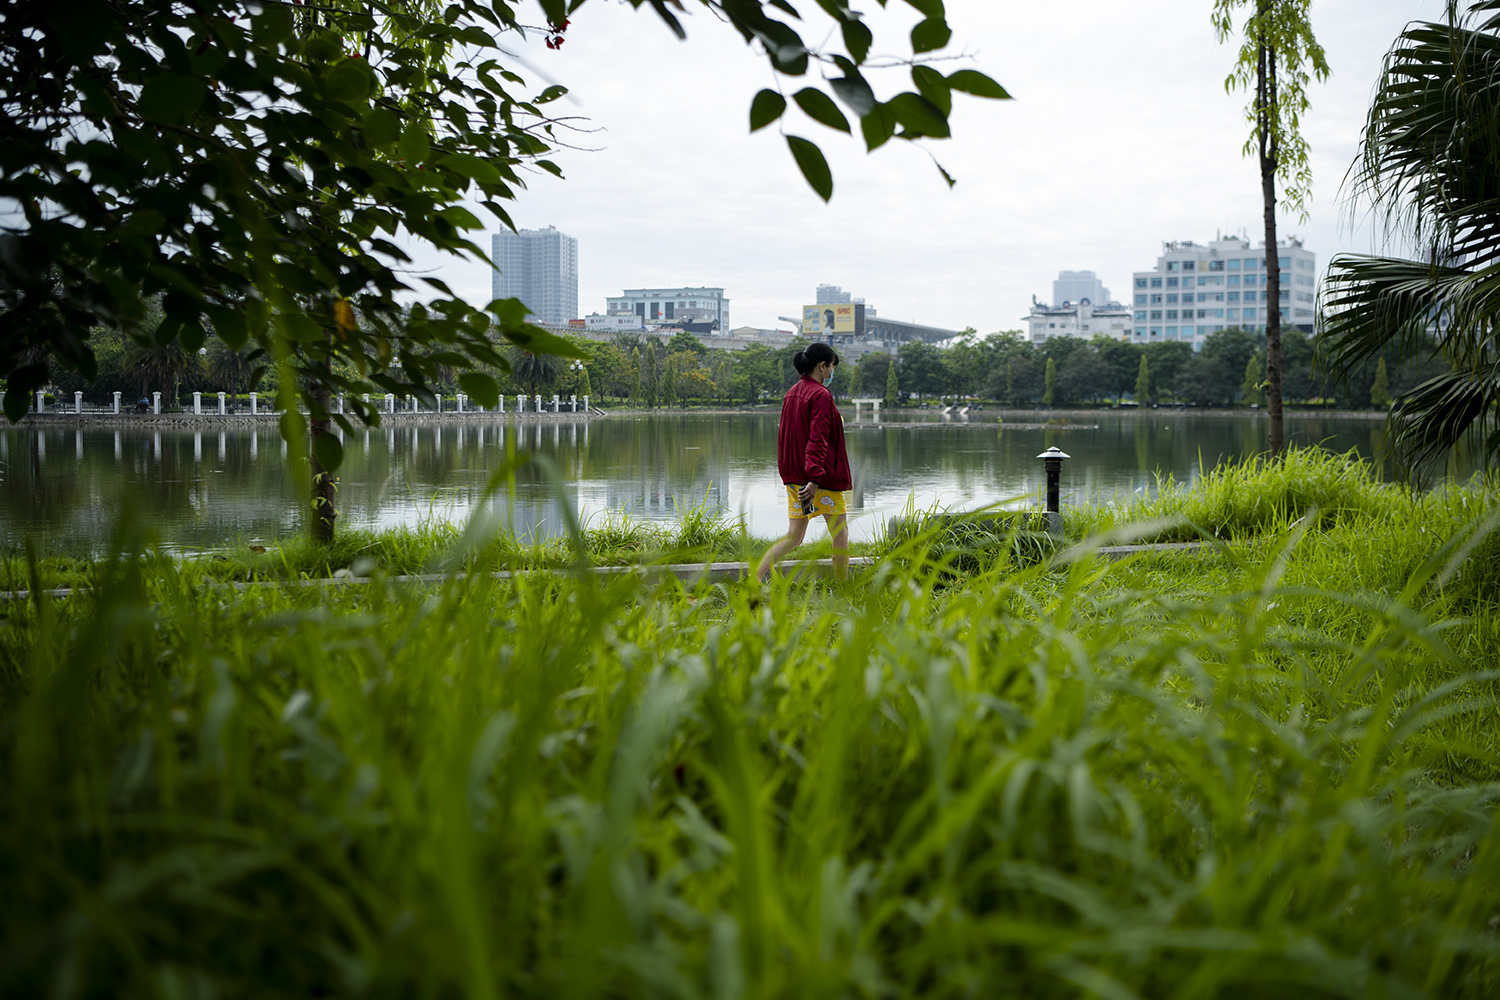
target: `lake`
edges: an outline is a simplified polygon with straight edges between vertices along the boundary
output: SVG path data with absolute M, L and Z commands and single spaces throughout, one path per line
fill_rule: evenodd
M 529 467 L 517 476 L 513 511 L 518 532 L 554 534 L 560 530 L 559 500 L 586 518 L 610 511 L 648 519 L 672 519 L 679 509 L 705 503 L 728 515 L 743 515 L 752 534 L 769 538 L 785 532 L 785 505 L 775 463 L 776 413 L 619 415 L 593 419 L 497 417 L 486 422 L 404 421 L 346 436 L 339 497 L 342 527 L 387 527 L 438 518 L 461 522 L 481 503 L 485 486 L 504 461 L 507 443 L 548 458 L 556 479 Z M 81 428 L 0 424 L 0 545 L 14 549 L 30 534 L 44 551 L 85 554 L 106 544 L 127 494 L 167 543 L 184 547 L 215 547 L 235 542 L 270 541 L 301 531 L 304 500 L 295 489 L 278 432 L 271 423 L 254 430 L 241 423 L 191 428 L 154 426 L 145 419 Z M 1219 416 L 1162 410 L 1061 417 L 1071 424 L 1023 429 L 1002 427 L 993 411 L 952 418 L 918 412 L 874 421 L 867 411 L 859 421 L 846 411 L 846 430 L 855 483 L 850 499 L 852 538 L 868 539 L 910 502 L 964 509 L 1000 502 L 1035 502 L 1043 480 L 1042 464 L 1034 456 L 1054 444 L 1073 457 L 1063 465 L 1064 504 L 1102 500 L 1152 488 L 1159 474 L 1190 483 L 1220 462 L 1264 450 L 1268 423 L 1262 415 Z M 1372 455 L 1384 432 L 1383 421 L 1316 416 L 1287 419 L 1289 440 Z M 1047 418 L 1010 415 L 1010 422 Z

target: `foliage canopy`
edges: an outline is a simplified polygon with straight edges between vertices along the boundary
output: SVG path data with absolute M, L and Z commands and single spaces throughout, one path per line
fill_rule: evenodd
M 535 353 L 576 354 L 565 342 L 528 323 L 522 302 L 504 299 L 477 310 L 436 277 L 411 275 L 401 243 L 412 236 L 460 258 L 487 259 L 469 235 L 486 225 L 462 205 L 471 198 L 509 227 L 507 207 L 526 186 L 528 172 L 562 173 L 552 155 L 566 122 L 551 110 L 566 87 L 530 88 L 502 46 L 505 38 L 539 30 L 558 40 L 584 0 L 539 0 L 548 24 L 528 27 L 518 19 L 519 0 L 295 3 L 218 0 L 163 5 L 63 0 L 11 7 L 0 25 L 0 97 L 6 132 L 0 147 L 0 201 L 16 207 L 0 234 L 0 378 L 6 379 L 5 413 L 19 420 L 31 389 L 47 383 L 51 362 L 91 379 L 97 366 L 89 331 L 117 327 L 138 341 L 197 348 L 211 329 L 230 347 L 282 368 L 283 407 L 301 385 L 315 421 L 328 419 L 328 392 L 347 392 L 360 420 L 379 421 L 355 390 L 373 387 L 430 401 L 431 383 L 445 367 L 478 365 L 506 368 L 494 334 Z M 826 33 L 779 0 L 699 0 L 764 54 L 779 79 L 823 77 L 794 95 L 796 105 L 822 126 L 851 131 L 834 99 L 855 114 L 868 149 L 895 139 L 946 138 L 953 91 L 1004 99 L 998 83 L 970 68 L 943 76 L 921 60 L 950 41 L 942 0 L 906 0 L 924 16 L 910 36 L 912 89 L 880 101 L 864 72 L 873 37 L 858 13 L 839 2 L 818 3 L 843 44 L 837 52 L 803 40 Z M 788 135 L 796 162 L 819 195 L 830 197 L 833 179 L 815 143 Z M 670 0 L 630 0 L 635 8 L 648 4 L 680 38 L 686 34 Z M 478 402 L 492 403 L 493 379 L 477 375 L 465 385 Z M 437 298 L 406 310 L 397 301 L 421 288 Z M 160 300 L 166 320 L 148 331 L 148 304 Z

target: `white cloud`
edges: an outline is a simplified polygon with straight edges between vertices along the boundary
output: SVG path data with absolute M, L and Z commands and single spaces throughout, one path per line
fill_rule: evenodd
M 734 325 L 774 326 L 778 315 L 793 315 L 823 281 L 841 285 L 889 316 L 956 329 L 972 325 L 982 332 L 1019 327 L 1032 294 L 1047 298 L 1057 270 L 1094 269 L 1119 298 L 1127 294 L 1130 271 L 1152 267 L 1164 239 L 1211 239 L 1219 230 L 1261 237 L 1260 187 L 1255 162 L 1243 156 L 1245 93 L 1224 93 L 1238 45 L 1217 43 L 1209 23 L 1209 0 L 1085 0 L 1050 4 L 949 0 L 954 45 L 1017 98 L 996 103 L 956 96 L 952 140 L 924 145 L 960 182 L 950 192 L 923 150 L 898 141 L 867 155 L 860 140 L 835 135 L 789 111 L 784 129 L 819 141 L 835 170 L 835 198 L 826 207 L 804 184 L 775 128 L 747 135 L 749 98 L 773 81 L 763 59 L 701 9 L 687 21 L 689 41 L 679 43 L 649 10 L 596 0 L 580 10 L 558 52 L 533 40 L 516 48 L 528 65 L 572 89 L 568 111 L 587 116 L 601 131 L 578 140 L 598 151 L 559 151 L 566 181 L 540 174 L 511 209 L 523 229 L 552 225 L 580 239 L 580 311 L 603 311 L 605 297 L 628 287 L 683 284 L 723 285 L 731 298 Z M 1370 227 L 1351 229 L 1339 193 L 1357 146 L 1382 57 L 1408 19 L 1441 17 L 1442 0 L 1322 0 L 1312 6 L 1313 26 L 1333 68 L 1329 82 L 1315 85 L 1304 131 L 1313 149 L 1314 191 L 1308 223 L 1281 215 L 1280 232 L 1300 235 L 1324 265 L 1336 252 L 1372 250 Z M 487 269 L 420 251 L 419 259 L 477 305 L 490 297 Z M 911 16 L 901 3 L 882 13 L 866 0 L 879 51 L 901 54 Z M 901 70 L 874 75 L 882 97 L 911 86 Z

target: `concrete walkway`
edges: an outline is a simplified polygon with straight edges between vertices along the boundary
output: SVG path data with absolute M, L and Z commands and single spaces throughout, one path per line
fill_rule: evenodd
M 689 584 L 731 582 L 745 579 L 754 569 L 747 561 L 701 563 L 589 567 L 587 574 L 608 577 L 634 576 L 645 582 L 656 582 L 672 576 Z M 404 584 L 433 584 L 466 578 L 467 574 L 428 574 L 381 577 L 358 577 L 341 570 L 342 574 L 327 578 L 276 581 L 222 582 L 218 585 L 239 591 L 263 587 L 345 587 L 380 582 Z M 1189 542 L 1110 546 L 1092 550 L 1077 548 L 1076 559 L 1088 553 L 1111 561 L 1145 553 L 1184 553 L 1210 551 L 1216 547 L 1209 542 Z M 783 575 L 826 575 L 832 568 L 832 559 L 782 561 L 776 568 Z M 569 568 L 499 571 L 477 574 L 481 578 L 503 580 L 537 574 L 568 574 Z M 47 597 L 66 598 L 78 592 L 87 592 L 92 588 L 58 588 L 41 592 Z M 871 568 L 879 562 L 873 557 L 863 556 L 849 558 L 850 569 Z M 0 600 L 26 600 L 32 595 L 29 590 L 0 591 Z

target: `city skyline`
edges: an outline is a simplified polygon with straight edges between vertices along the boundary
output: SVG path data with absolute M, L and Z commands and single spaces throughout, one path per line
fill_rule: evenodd
M 1246 94 L 1223 90 L 1239 46 L 1214 39 L 1206 0 L 1161 0 L 1151 9 L 1083 0 L 1066 11 L 994 4 L 950 3 L 956 62 L 989 72 L 1017 98 L 1011 102 L 956 99 L 953 140 L 916 146 L 895 142 L 867 156 L 861 144 L 789 114 L 784 131 L 818 140 L 835 172 L 834 200 L 825 207 L 801 180 L 775 128 L 746 133 L 748 99 L 771 81 L 762 60 L 710 17 L 686 17 L 689 42 L 677 43 L 648 10 L 590 4 L 571 25 L 562 50 L 546 50 L 538 38 L 517 43 L 518 69 L 536 88 L 562 81 L 573 93 L 553 107 L 588 120 L 553 157 L 568 177 L 558 180 L 539 171 L 508 210 L 522 229 L 556 225 L 588 247 L 580 263 L 580 311 L 589 313 L 624 287 L 723 285 L 735 298 L 736 323 L 768 328 L 807 300 L 807 290 L 824 283 L 856 290 L 888 317 L 951 328 L 1020 329 L 1031 297 L 1045 298 L 1059 270 L 1088 269 L 1122 300 L 1135 271 L 1150 267 L 1166 242 L 1242 234 L 1259 245 L 1261 208 L 1257 164 L 1244 156 Z M 1280 210 L 1278 237 L 1298 236 L 1317 253 L 1320 268 L 1339 253 L 1384 249 L 1359 208 L 1343 202 L 1340 189 L 1354 157 L 1382 58 L 1408 19 L 1441 17 L 1441 0 L 1321 0 L 1312 7 L 1313 27 L 1327 51 L 1333 77 L 1310 88 L 1312 108 L 1302 121 L 1311 149 L 1314 184 L 1307 222 Z M 489 291 L 483 264 L 451 262 L 418 248 L 416 260 L 479 305 Z M 867 16 L 893 56 L 904 41 L 904 4 Z M 657 72 L 623 75 L 608 55 L 625 49 Z M 882 97 L 911 85 L 902 73 L 872 74 Z M 940 179 L 929 154 L 959 180 L 952 192 Z

